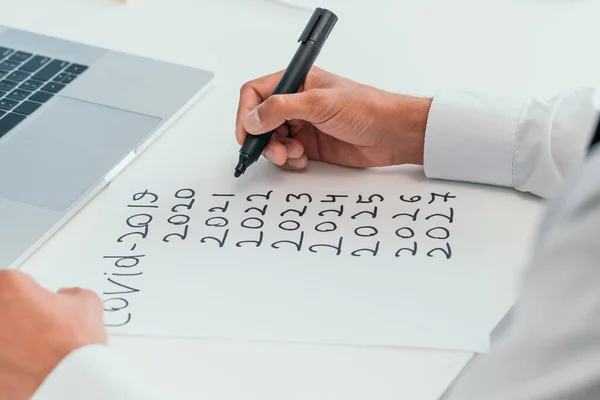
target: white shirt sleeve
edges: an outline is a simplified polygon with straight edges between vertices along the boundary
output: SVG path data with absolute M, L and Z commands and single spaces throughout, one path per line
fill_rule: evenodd
M 97 400 L 157 400 L 162 397 L 136 374 L 106 346 L 98 345 L 91 345 L 76 350 L 63 359 L 55 368 L 38 389 L 32 400 L 76 399 Z
M 591 88 L 583 87 L 564 92 L 546 101 L 534 98 L 502 98 L 462 91 L 440 90 L 433 99 L 429 114 L 425 137 L 424 168 L 427 177 L 510 187 L 546 198 L 551 197 L 573 169 L 581 165 L 596 122 L 600 106 L 598 92 Z
M 557 196 L 550 202 L 542 225 L 539 230 L 532 257 L 522 283 L 522 293 L 498 339 L 494 341 L 490 353 L 479 356 L 467 368 L 448 393 L 446 400 L 582 400 L 600 399 L 600 267 L 600 237 L 597 230 L 600 222 L 600 145 L 596 146 L 587 163 L 577 171 Z

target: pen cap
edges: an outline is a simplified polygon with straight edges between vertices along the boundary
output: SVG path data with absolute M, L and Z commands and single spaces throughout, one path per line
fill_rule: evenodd
M 338 19 L 338 17 L 331 11 L 321 8 L 316 8 L 312 16 L 301 35 L 298 41 L 303 43 L 307 41 L 311 41 L 321 46 L 324 44 L 335 25 Z

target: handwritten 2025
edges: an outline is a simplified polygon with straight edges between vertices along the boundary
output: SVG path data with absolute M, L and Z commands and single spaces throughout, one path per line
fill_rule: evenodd
M 168 197 L 167 203 L 170 208 L 165 225 L 172 227 L 165 233 L 160 233 L 162 242 L 167 243 L 190 240 L 190 224 L 197 215 L 193 215 L 195 205 L 201 203 L 205 206 L 201 208 L 202 234 L 196 239 L 201 244 L 218 248 L 251 246 L 256 247 L 267 246 L 274 250 L 284 249 L 317 253 L 326 251 L 339 256 L 345 251 L 352 256 L 376 256 L 381 253 L 380 229 L 381 221 L 380 207 L 386 202 L 382 195 L 376 194 L 350 196 L 346 194 L 328 194 L 319 197 L 308 193 L 287 193 L 277 200 L 273 190 L 242 196 L 225 193 L 213 193 L 200 203 L 196 190 L 183 187 Z M 161 202 L 159 194 L 146 190 L 136 192 L 127 206 L 133 212 L 125 219 L 126 231 L 115 240 L 123 250 L 117 255 L 107 255 L 103 258 L 110 261 L 110 269 L 104 273 L 106 288 L 103 292 L 105 308 L 109 320 L 106 325 L 112 327 L 121 327 L 131 322 L 132 314 L 127 310 L 132 295 L 140 291 L 135 278 L 143 274 L 143 260 L 147 254 L 141 250 L 150 233 L 150 227 Z M 454 208 L 449 204 L 445 213 L 435 213 L 428 209 L 429 205 L 437 202 L 448 203 L 457 196 L 430 192 L 428 201 L 424 196 L 416 195 L 411 196 L 401 195 L 393 199 L 404 205 L 411 205 L 411 211 L 394 214 L 391 218 L 398 244 L 394 249 L 394 257 L 417 256 L 419 248 L 414 225 L 420 215 L 432 225 L 424 233 L 429 238 L 440 242 L 439 246 L 425 249 L 425 254 L 429 257 L 451 258 L 450 227 L 455 217 Z M 349 235 L 370 240 L 370 246 L 345 250 L 344 238 L 348 231 L 341 232 L 340 225 L 349 220 L 357 221 L 357 225 Z M 286 204 L 285 210 L 272 213 L 270 209 L 276 209 L 276 205 Z M 318 220 L 311 218 L 310 226 L 305 218 L 311 210 Z M 266 228 L 270 228 L 271 236 L 278 235 L 267 241 Z M 330 241 L 326 243 L 320 234 L 326 235 Z M 332 241 L 332 233 L 338 232 L 338 236 Z M 238 240 L 238 235 L 243 235 L 245 240 Z

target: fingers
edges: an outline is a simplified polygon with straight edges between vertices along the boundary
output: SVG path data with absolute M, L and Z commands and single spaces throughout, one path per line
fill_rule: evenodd
M 94 292 L 89 290 L 77 287 L 70 288 L 62 288 L 57 291 L 57 294 L 63 298 L 75 301 L 79 306 L 83 306 L 86 308 L 101 310 L 102 308 L 102 302 L 98 295 Z
M 89 291 L 88 290 L 77 287 L 69 287 L 67 288 L 61 288 L 56 292 L 59 294 L 77 296 L 82 296 L 88 293 L 94 293 Z
M 86 341 L 93 337 L 93 343 L 106 343 L 106 334 L 104 330 L 95 325 L 101 326 L 104 312 L 104 308 L 103 303 L 99 296 L 93 291 L 77 287 L 70 288 L 62 288 L 57 291 L 57 295 L 66 310 L 70 310 L 76 315 L 85 315 L 86 324 L 93 327 L 87 333 L 92 336 L 87 336 Z
M 287 151 L 285 147 L 274 134 L 271 139 L 265 148 L 263 154 L 266 158 L 272 162 L 277 165 L 282 165 L 286 162 L 287 158 Z
M 280 137 L 277 135 L 273 135 L 265 150 L 264 156 L 278 166 L 286 170 L 295 170 L 304 169 L 308 163 L 308 158 L 304 150 L 303 144 L 296 139 L 284 137 Z
M 287 159 L 297 159 L 301 157 L 304 153 L 304 146 L 299 140 L 291 138 L 285 137 L 279 139 L 284 146 L 286 150 Z
M 281 165 L 281 168 L 287 170 L 300 170 L 306 168 L 308 164 L 308 158 L 306 154 L 303 154 L 302 156 L 296 159 L 288 159 L 285 164 Z
M 312 90 L 295 94 L 279 95 L 272 96 L 250 111 L 245 117 L 243 126 L 246 131 L 251 134 L 261 134 L 276 129 L 288 121 L 293 120 L 302 120 L 314 124 L 318 123 L 320 119 L 327 117 L 328 108 L 323 106 L 324 93 L 318 90 Z
M 285 124 L 277 129 L 262 154 L 268 159 L 277 165 L 282 165 L 287 159 L 288 155 L 283 140 L 289 136 L 289 127 Z
M 236 120 L 236 139 L 238 144 L 242 145 L 247 135 L 247 131 L 245 125 L 246 118 L 250 112 L 270 97 L 285 71 L 285 69 L 246 83 L 241 88 Z M 300 93 L 329 87 L 335 80 L 335 76 L 315 66 L 313 66 L 299 89 Z M 284 122 L 284 118 L 278 118 L 273 121 L 269 120 L 266 124 L 269 128 L 255 130 L 251 133 L 263 133 L 275 129 Z M 304 97 L 307 101 L 310 96 Z
M 57 292 L 59 295 L 76 297 L 81 299 L 92 300 L 99 300 L 98 295 L 94 292 L 90 290 L 77 287 L 72 287 L 68 288 L 60 288 Z
M 299 140 L 291 138 L 285 138 L 281 140 L 286 149 L 288 158 L 284 164 L 280 165 L 281 168 L 287 170 L 296 170 L 303 169 L 307 166 L 308 162 L 308 158 L 305 152 L 304 146 Z
M 272 136 L 263 153 L 266 158 L 278 166 L 283 166 L 290 157 L 299 157 L 303 151 L 303 149 L 297 145 L 289 144 L 290 139 L 276 134 Z
M 236 124 L 236 138 L 240 146 L 244 141 L 247 134 L 244 128 L 243 123 L 246 116 L 251 110 L 260 104 L 271 95 L 284 72 L 284 70 L 250 81 L 243 85 L 240 91 L 240 98 L 238 106 Z
M 85 289 L 77 287 L 62 288 L 57 291 L 58 303 L 62 313 L 65 317 L 75 329 L 71 329 L 70 335 L 66 336 L 70 339 L 65 343 L 69 350 L 72 351 L 83 346 L 93 344 L 107 345 L 107 332 L 103 322 L 104 316 L 104 304 L 100 298 L 95 292 Z

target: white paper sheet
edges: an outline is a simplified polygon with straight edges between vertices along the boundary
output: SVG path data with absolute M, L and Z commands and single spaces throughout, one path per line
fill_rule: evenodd
M 484 267 L 486 240 L 478 231 L 482 202 L 491 195 L 482 189 L 435 182 L 416 182 L 413 176 L 396 173 L 362 173 L 330 167 L 312 167 L 311 175 L 276 172 L 261 165 L 236 181 L 231 172 L 217 173 L 214 179 L 182 182 L 150 181 L 108 189 L 112 204 L 104 225 L 97 228 L 104 243 L 92 266 L 97 279 L 95 289 L 105 301 L 105 321 L 111 333 L 251 340 L 385 346 L 405 346 L 486 351 L 489 339 L 489 321 L 485 318 L 486 308 Z

